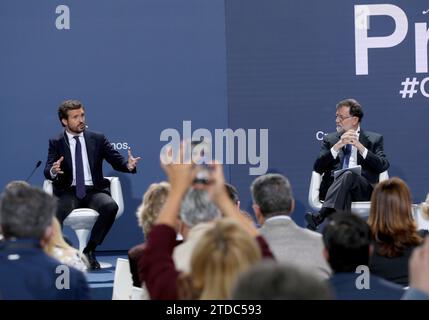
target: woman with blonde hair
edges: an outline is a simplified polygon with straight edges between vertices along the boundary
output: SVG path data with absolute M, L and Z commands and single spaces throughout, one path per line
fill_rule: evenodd
M 45 252 L 59 261 L 64 264 L 75 268 L 81 271 L 87 271 L 87 263 L 85 257 L 79 253 L 79 251 L 71 246 L 64 240 L 60 224 L 57 218 L 54 216 L 52 223 L 52 235 L 48 243 L 44 248 Z
M 375 243 L 374 248 L 374 252 L 370 264 L 370 269 L 373 274 L 380 276 L 388 280 L 404 286 L 408 286 L 408 260 L 414 248 L 422 243 L 422 236 L 417 232 L 412 213 L 412 202 L 410 190 L 405 182 L 399 178 L 391 178 L 378 184 L 373 191 L 371 199 L 371 208 L 368 222 L 370 226 Z
M 231 292 L 231 287 L 239 273 L 245 271 L 263 257 L 274 258 L 267 244 L 259 232 L 247 218 L 241 214 L 239 210 L 229 197 L 224 186 L 223 167 L 217 164 L 212 166 L 210 184 L 205 188 L 210 194 L 213 201 L 228 219 L 220 219 L 203 236 L 193 253 L 191 259 L 191 270 L 189 274 L 180 273 L 175 267 L 172 254 L 175 245 L 176 233 L 175 227 L 182 200 L 195 178 L 198 168 L 190 164 L 183 164 L 183 159 L 181 155 L 180 158 L 163 167 L 169 179 L 171 186 L 171 192 L 149 236 L 143 259 L 139 263 L 141 270 L 141 276 L 144 280 L 149 292 L 151 299 L 229 299 Z M 182 146 L 180 154 L 183 155 L 183 149 L 187 146 Z
M 213 227 L 206 232 L 194 250 L 191 260 L 192 277 L 190 274 L 183 274 L 179 281 L 180 287 L 179 297 L 186 299 L 199 299 L 208 300 L 229 298 L 233 286 L 238 274 L 240 274 L 248 269 L 252 265 L 261 260 L 261 253 L 256 241 L 246 233 L 246 231 L 234 220 L 230 218 L 225 218 L 216 222 Z M 189 285 L 184 287 L 183 281 L 187 281 Z
M 138 221 L 139 226 L 142 227 L 146 239 L 148 235 L 159 214 L 162 207 L 163 206 L 170 191 L 170 183 L 163 181 L 158 183 L 152 183 L 148 188 L 143 197 L 142 203 L 137 210 L 136 214 Z
M 147 239 L 151 229 L 157 218 L 162 207 L 163 206 L 170 191 L 170 183 L 163 181 L 159 183 L 152 183 L 144 194 L 141 205 L 137 208 L 136 214 L 139 226 L 142 227 L 145 238 Z M 133 286 L 141 287 L 142 283 L 139 277 L 138 264 L 139 259 L 141 258 L 144 252 L 145 244 L 143 243 L 132 247 L 128 252 L 128 258 L 133 282 Z

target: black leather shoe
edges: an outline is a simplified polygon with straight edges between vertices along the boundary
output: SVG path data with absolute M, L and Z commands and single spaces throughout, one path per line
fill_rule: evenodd
M 307 229 L 314 231 L 316 231 L 317 230 L 319 225 L 324 221 L 324 218 L 318 214 L 313 214 L 309 212 L 305 214 L 305 219 L 307 223 Z
M 101 267 L 95 256 L 94 251 L 89 251 L 87 252 L 83 252 L 83 253 L 86 257 L 88 261 L 88 269 L 91 270 L 99 270 Z

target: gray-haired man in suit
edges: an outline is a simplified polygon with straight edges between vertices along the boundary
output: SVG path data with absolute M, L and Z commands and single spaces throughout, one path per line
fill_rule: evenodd
M 290 264 L 306 270 L 321 279 L 327 279 L 331 273 L 330 269 L 323 256 L 323 244 L 321 235 L 315 232 L 299 227 L 290 217 L 294 209 L 295 203 L 293 198 L 291 186 L 288 179 L 282 175 L 278 174 L 266 174 L 255 179 L 251 185 L 251 189 L 253 201 L 253 209 L 257 219 L 261 226 L 260 231 L 268 243 L 276 258 L 280 262 Z
M 339 102 L 336 107 L 336 132 L 328 134 L 324 137 L 319 155 L 314 164 L 314 171 L 323 175 L 320 187 L 320 200 L 324 200 L 320 212 L 315 215 L 307 213 L 305 217 L 309 229 L 314 230 L 330 215 L 336 211 L 343 211 L 350 212 L 352 201 L 369 201 L 375 184 L 378 183 L 379 174 L 389 169 L 389 163 L 384 153 L 383 135 L 373 132 L 361 130 L 360 124 L 364 115 L 362 107 L 355 99 L 346 99 Z M 361 175 L 347 171 L 334 178 L 334 171 L 353 167 L 361 165 Z

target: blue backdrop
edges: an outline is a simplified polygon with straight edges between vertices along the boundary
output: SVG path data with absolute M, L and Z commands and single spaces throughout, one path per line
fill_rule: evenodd
M 345 98 L 354 97 L 363 105 L 365 114 L 362 125 L 363 129 L 382 133 L 385 138 L 385 150 L 391 164 L 389 171 L 390 176 L 399 176 L 409 184 L 415 202 L 421 202 L 429 191 L 427 163 L 429 151 L 426 147 L 426 131 L 429 114 L 428 99 L 422 95 L 420 87 L 412 97 L 403 98 L 399 92 L 406 77 L 415 78 L 420 81 L 427 77 L 428 73 L 415 73 L 415 23 L 428 23 L 429 15 L 421 12 L 428 9 L 421 1 L 387 1 L 399 7 L 406 14 L 408 22 L 408 32 L 404 40 L 393 48 L 369 49 L 369 75 L 356 75 L 355 60 L 355 5 L 387 3 L 375 1 L 279 1 L 235 0 L 226 2 L 226 26 L 229 121 L 232 128 L 243 127 L 261 127 L 270 129 L 269 162 L 271 170 L 281 172 L 290 178 L 297 202 L 294 219 L 304 226 L 303 216 L 308 207 L 307 197 L 313 162 L 319 153 L 321 132 L 335 132 L 335 104 Z M 369 22 L 368 37 L 381 37 L 390 35 L 395 29 L 394 19 L 386 16 L 372 16 Z M 248 187 L 253 178 L 244 170 L 232 168 L 231 179 L 239 188 L 243 196 L 248 193 Z M 358 12 L 356 25 L 363 24 L 360 20 L 362 13 Z M 249 209 L 250 198 L 246 198 Z M 427 47 L 426 39 L 422 47 Z
M 357 75 L 355 57 L 355 27 L 362 23 L 361 16 L 372 7 L 359 7 L 355 17 L 355 5 L 381 3 L 371 1 L 235 0 L 142 0 L 44 1 L 2 0 L 0 6 L 0 113 L 3 124 L 0 129 L 0 142 L 2 146 L 0 185 L 4 186 L 9 180 L 26 178 L 38 160 L 46 160 L 48 138 L 55 135 L 62 129 L 55 113 L 61 100 L 72 98 L 81 100 L 86 107 L 88 125 L 91 130 L 104 132 L 122 154 L 126 155 L 125 145 L 131 146 L 134 154 L 142 157 L 137 175 L 118 174 L 106 166 L 105 175 L 118 175 L 122 182 L 125 199 L 125 214 L 117 220 L 101 249 L 108 250 L 128 248 L 142 239 L 134 213 L 149 183 L 165 179 L 158 162 L 159 151 L 165 142 L 160 141 L 160 133 L 167 128 L 175 128 L 181 133 L 183 120 L 192 120 L 192 129 L 269 129 L 269 170 L 283 173 L 290 178 L 297 202 L 294 220 L 303 225 L 303 214 L 308 209 L 307 194 L 313 162 L 319 151 L 321 134 L 334 131 L 335 103 L 344 98 L 353 97 L 362 103 L 365 113 L 362 125 L 364 129 L 380 132 L 385 136 L 385 149 L 391 163 L 389 175 L 402 177 L 410 186 L 416 203 L 422 201 L 428 191 L 426 124 L 429 112 L 426 94 L 429 87 L 417 85 L 415 95 L 403 97 L 399 92 L 406 77 L 421 82 L 428 76 L 426 72 L 416 72 L 416 29 L 427 27 L 429 15 L 421 2 L 389 1 L 405 13 L 408 30 L 403 40 L 395 46 L 368 50 L 368 75 Z M 230 165 L 227 169 L 228 178 L 238 187 L 243 208 L 251 211 L 249 185 L 255 177 L 249 175 L 249 165 Z M 392 17 L 377 15 L 369 19 L 368 37 L 386 37 L 399 28 Z M 66 4 L 70 10 L 70 29 L 58 30 L 56 7 Z M 419 37 L 417 51 L 426 58 L 427 38 Z M 43 181 L 42 169 L 30 179 L 33 184 L 41 185 Z

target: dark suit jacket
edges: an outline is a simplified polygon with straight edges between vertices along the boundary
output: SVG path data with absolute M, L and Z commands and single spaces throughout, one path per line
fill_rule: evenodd
M 139 259 L 143 257 L 144 252 L 146 245 L 146 243 L 142 243 L 131 248 L 128 252 L 128 258 L 130 267 L 130 271 L 132 276 L 133 286 L 137 287 L 141 287 L 142 283 L 142 282 L 139 277 L 138 264 Z
M 69 289 L 63 288 L 57 288 L 57 278 L 59 284 L 65 284 L 66 274 L 63 270 L 56 268 L 62 264 L 58 261 L 46 255 L 40 246 L 39 241 L 31 239 L 20 239 L 16 240 L 5 240 L 0 242 L 0 299 L 11 300 L 33 300 L 38 299 L 49 300 L 71 300 L 89 299 L 89 289 L 85 277 L 83 273 L 71 267 L 69 269 Z
M 362 176 L 366 178 L 368 182 L 374 185 L 378 182 L 379 174 L 385 171 L 389 168 L 389 163 L 384 153 L 383 144 L 383 136 L 377 133 L 361 130 L 359 136 L 359 140 L 368 150 L 367 157 L 364 159 L 358 151 L 358 157 L 357 164 L 362 166 Z M 339 133 L 335 132 L 325 136 L 323 140 L 320 153 L 314 164 L 314 171 L 323 174 L 320 190 L 319 198 L 323 200 L 328 189 L 334 180 L 333 171 L 341 169 L 342 160 L 345 154 L 341 148 L 336 159 L 333 158 L 330 150 L 339 140 L 341 136 Z
M 103 134 L 85 130 L 84 136 L 91 173 L 94 186 L 97 189 L 107 191 L 110 184 L 108 180 L 104 178 L 102 164 L 105 159 L 115 170 L 128 173 L 130 172 L 127 167 L 127 160 L 118 152 L 113 148 L 107 139 Z M 45 178 L 53 180 L 54 194 L 58 196 L 66 189 L 71 186 L 73 179 L 73 167 L 71 153 L 68 138 L 64 130 L 58 137 L 49 140 L 49 146 L 48 157 L 44 171 Z M 52 179 L 50 174 L 50 170 L 54 162 L 58 160 L 61 156 L 65 156 L 61 164 L 61 168 L 64 174 L 58 174 L 56 178 Z M 132 173 L 137 172 L 134 169 Z
M 413 251 L 417 246 L 409 246 L 405 248 L 402 254 L 396 257 L 390 257 L 381 256 L 378 252 L 378 245 L 376 242 L 373 255 L 371 257 L 369 266 L 372 273 L 387 280 L 398 284 L 405 287 L 409 285 L 409 268 L 408 263 L 410 258 Z M 420 236 L 424 237 L 428 234 L 428 230 L 419 230 L 418 232 Z
M 372 273 L 385 279 L 393 282 L 405 287 L 409 285 L 408 261 L 415 247 L 406 247 L 404 253 L 400 256 L 391 258 L 382 256 L 375 251 L 371 258 L 370 263 L 370 269 Z
M 357 278 L 362 276 L 362 274 L 356 273 L 335 273 L 329 281 L 334 292 L 334 295 L 337 300 L 400 300 L 405 291 L 402 287 L 373 275 L 369 274 L 369 289 L 358 289 L 356 286 L 356 282 Z M 358 278 L 358 283 L 362 282 Z

